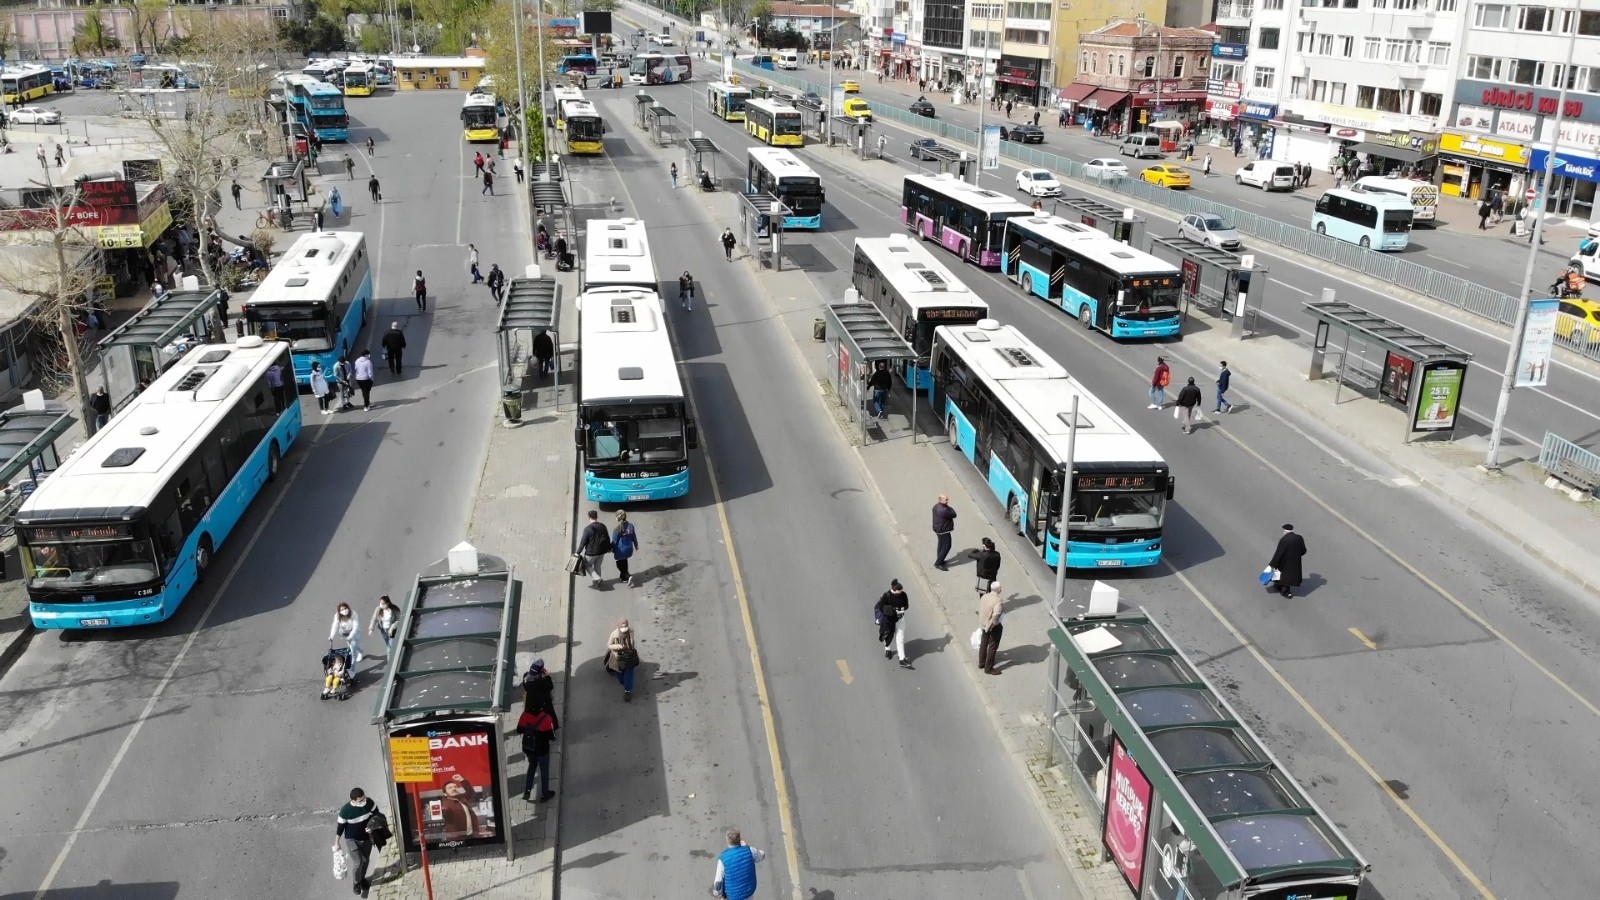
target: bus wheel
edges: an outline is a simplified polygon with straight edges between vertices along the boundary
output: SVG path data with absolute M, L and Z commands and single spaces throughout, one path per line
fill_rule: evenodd
M 1079 308 L 1078 318 L 1085 328 L 1093 328 L 1091 311 L 1086 303 Z
M 1362 236 L 1359 241 L 1359 245 L 1364 249 L 1370 249 L 1371 243 L 1370 238 L 1366 236 Z
M 213 552 L 213 546 L 209 535 L 203 535 L 195 552 L 196 583 L 202 580 L 212 560 Z
M 1020 528 L 1021 520 L 1020 504 L 1014 494 L 1008 498 L 1006 515 L 1011 524 Z
M 1027 273 L 1023 273 L 1021 281 L 1021 286 L 1024 292 L 1029 294 L 1033 294 L 1031 274 Z
M 269 449 L 267 481 L 274 481 L 278 474 L 281 462 L 281 454 L 275 441 Z
M 952 416 L 948 421 L 947 428 L 949 439 L 952 445 L 960 450 L 960 441 L 959 428 L 955 419 Z

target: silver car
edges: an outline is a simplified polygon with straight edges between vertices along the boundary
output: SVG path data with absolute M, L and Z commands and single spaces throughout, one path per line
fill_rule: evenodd
M 1241 246 L 1240 235 L 1231 223 L 1214 214 L 1190 214 L 1183 217 L 1179 225 L 1178 233 L 1180 237 L 1187 238 L 1217 249 L 1228 250 L 1238 250 Z

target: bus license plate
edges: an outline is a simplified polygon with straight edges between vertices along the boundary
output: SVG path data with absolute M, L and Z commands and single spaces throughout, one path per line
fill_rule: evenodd
M 92 618 L 90 619 L 80 619 L 80 626 L 85 627 L 109 626 L 109 619 L 105 618 Z
M 628 495 L 628 501 L 648 501 L 651 496 L 645 494 Z
M 1123 561 L 1118 559 L 1101 559 L 1096 561 L 1096 566 L 1107 567 L 1116 567 L 1121 566 Z

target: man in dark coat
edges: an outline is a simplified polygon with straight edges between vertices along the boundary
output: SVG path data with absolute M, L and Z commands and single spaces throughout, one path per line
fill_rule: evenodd
M 1294 531 L 1292 524 L 1284 524 L 1283 533 L 1271 558 L 1269 564 L 1279 574 L 1273 585 L 1282 596 L 1287 598 L 1292 596 L 1292 589 L 1302 584 L 1302 559 L 1306 552 L 1306 546 L 1302 537 Z

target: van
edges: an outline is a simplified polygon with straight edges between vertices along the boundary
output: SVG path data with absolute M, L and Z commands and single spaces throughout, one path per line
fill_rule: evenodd
M 778 59 L 778 68 L 788 70 L 795 70 L 799 68 L 799 54 L 798 50 L 792 49 L 779 50 Z
M 1354 186 L 1357 191 L 1392 194 L 1409 199 L 1414 210 L 1414 219 L 1419 224 L 1425 223 L 1430 227 L 1437 227 L 1437 207 L 1439 195 L 1439 188 L 1432 184 L 1411 179 L 1380 176 L 1366 176 L 1357 180 Z
M 1159 158 L 1163 156 L 1160 137 L 1154 133 L 1144 132 L 1139 132 L 1128 135 L 1121 144 L 1119 152 L 1123 155 L 1128 155 L 1136 158 Z
M 871 122 L 872 112 L 868 101 L 859 97 L 847 97 L 844 102 L 842 115 L 853 118 L 864 118 Z

